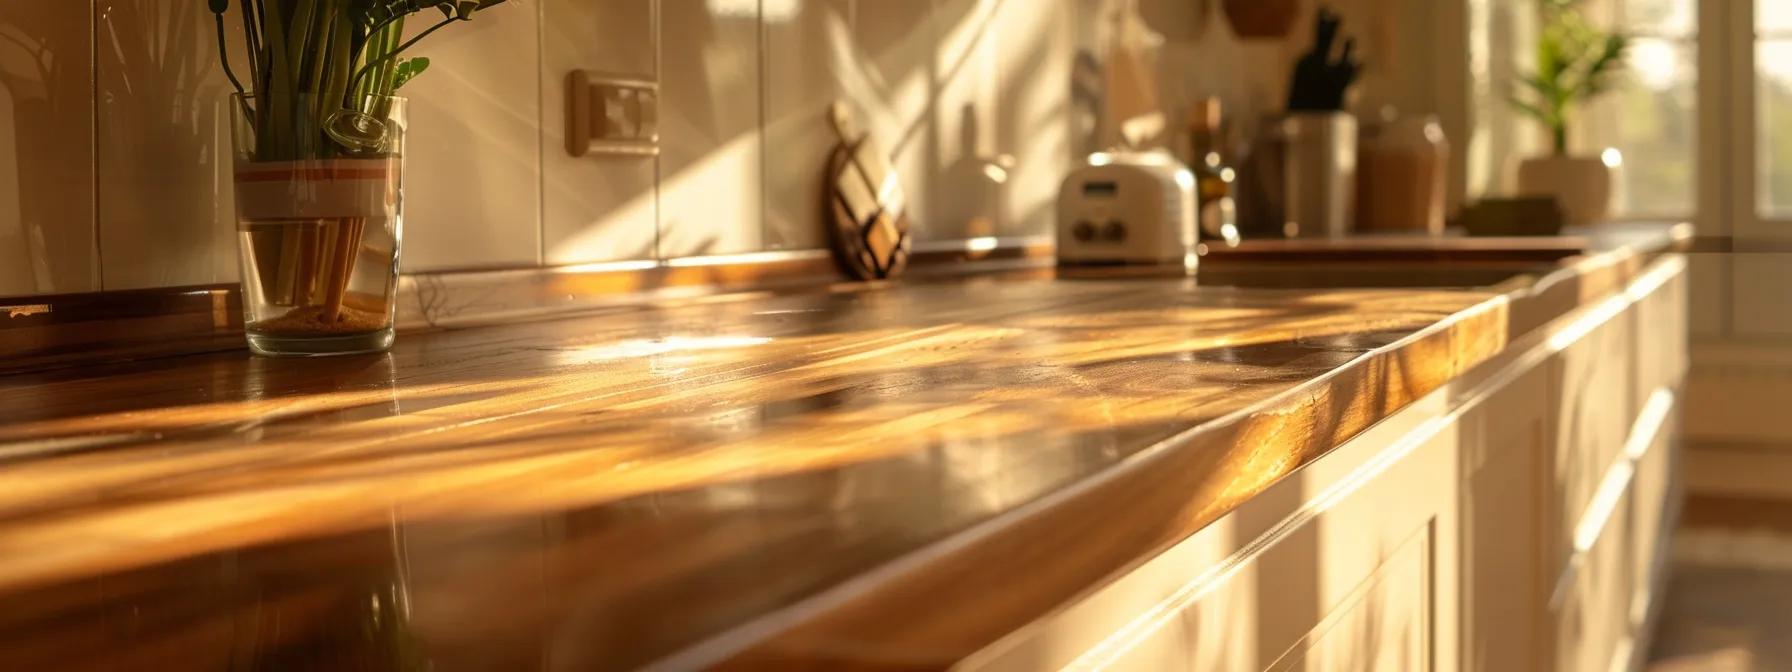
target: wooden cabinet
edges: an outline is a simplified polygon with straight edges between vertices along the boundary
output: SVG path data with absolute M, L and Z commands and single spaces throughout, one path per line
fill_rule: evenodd
M 1455 632 L 1453 596 L 1441 596 L 1434 586 L 1454 584 L 1456 536 L 1454 487 L 1459 434 L 1446 424 L 1417 422 L 1421 416 L 1388 421 L 1271 487 L 1226 517 L 1069 608 L 967 662 L 965 668 L 992 670 L 1087 669 L 1238 671 L 1279 670 L 1432 670 L 1441 634 Z
M 1618 295 L 1593 303 L 1513 343 L 1501 356 L 1362 433 L 1201 531 L 1058 613 L 965 662 L 973 669 L 1276 670 L 1597 671 L 1634 668 L 1644 656 L 1666 539 L 1678 496 L 1674 433 L 1677 392 L 1685 367 L 1683 261 L 1667 256 Z
M 1631 492 L 1621 488 L 1611 501 L 1603 534 L 1590 538 L 1588 546 L 1574 555 L 1555 586 L 1546 620 L 1553 628 L 1553 669 L 1568 671 L 1585 670 L 1603 672 L 1612 668 L 1612 661 L 1625 654 L 1631 640 L 1628 614 L 1631 568 L 1627 535 L 1631 518 L 1628 505 Z
M 1438 616 L 1430 585 L 1438 579 L 1440 539 L 1448 534 L 1447 481 L 1456 436 L 1440 432 L 1395 462 L 1369 465 L 1318 494 L 1323 505 L 1304 507 L 1278 527 L 1245 545 L 1228 558 L 1241 572 L 1190 592 L 1198 596 L 1165 610 L 1165 617 L 1129 630 L 1124 638 L 1102 643 L 1096 655 L 1079 658 L 1080 664 L 1119 669 L 1160 670 L 1427 670 Z M 1201 622 L 1237 619 L 1250 613 L 1251 639 L 1206 643 L 1198 632 Z M 1200 644 L 1220 647 L 1250 643 L 1248 655 L 1221 656 L 1226 664 L 1214 666 Z
M 1529 369 L 1465 414 L 1460 422 L 1463 438 L 1460 475 L 1462 604 L 1461 665 L 1468 670 L 1540 670 L 1541 625 L 1538 618 L 1520 616 L 1542 614 L 1547 586 L 1543 569 L 1541 527 L 1544 495 L 1540 475 L 1551 457 L 1553 431 L 1547 367 Z
M 1665 388 L 1676 389 L 1687 374 L 1689 363 L 1688 337 L 1689 333 L 1689 279 L 1684 272 L 1662 279 L 1658 287 L 1635 287 L 1639 295 L 1632 310 L 1625 311 L 1633 326 L 1632 331 L 1635 341 L 1635 398 L 1639 408 L 1658 390 Z
M 1548 480 L 1556 494 L 1546 500 L 1543 568 L 1549 578 L 1544 660 L 1558 670 L 1637 670 L 1646 657 L 1653 611 L 1657 609 L 1667 542 L 1679 498 L 1676 434 L 1679 390 L 1686 371 L 1686 282 L 1682 260 L 1670 257 L 1656 264 L 1622 294 L 1590 309 L 1581 323 L 1599 322 L 1584 339 L 1557 343 L 1560 381 L 1553 389 L 1557 428 Z
M 1625 314 L 1608 310 L 1620 303 L 1596 304 L 1556 334 L 1554 346 L 1561 348 L 1543 366 L 1550 380 L 1548 392 L 1554 413 L 1554 438 L 1545 485 L 1545 551 L 1548 562 L 1557 567 L 1571 559 L 1574 530 L 1615 463 L 1619 462 L 1635 413 L 1632 321 Z
M 1434 557 L 1430 552 L 1435 541 L 1432 527 L 1423 528 L 1385 557 L 1380 557 L 1374 571 L 1329 606 L 1330 610 L 1280 657 L 1263 669 L 1278 670 L 1332 671 L 1431 670 L 1435 612 L 1430 587 L 1435 574 Z
M 1458 515 L 1454 480 L 1462 435 L 1455 424 L 1434 421 L 1443 401 L 1431 400 L 1435 412 L 1390 418 L 1247 502 L 1236 511 L 1059 614 L 967 662 L 966 668 L 993 670 L 1080 669 L 1256 671 L 1260 670 L 1361 671 L 1450 669 L 1456 621 L 1455 592 L 1436 589 L 1457 582 Z
M 1660 429 L 1636 461 L 1632 501 L 1634 534 L 1629 555 L 1633 563 L 1630 620 L 1633 629 L 1645 636 L 1652 628 L 1653 611 L 1658 609 L 1672 527 L 1678 515 L 1678 502 L 1682 499 L 1681 481 L 1677 476 L 1679 468 L 1678 455 L 1673 442 L 1678 433 L 1678 423 L 1673 408 L 1669 407 Z

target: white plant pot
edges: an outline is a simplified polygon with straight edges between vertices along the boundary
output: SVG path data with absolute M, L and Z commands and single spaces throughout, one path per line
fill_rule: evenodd
M 1613 186 L 1613 174 L 1611 168 L 1598 157 L 1574 156 L 1546 156 L 1525 159 L 1518 164 L 1517 177 L 1518 194 L 1522 196 L 1543 196 L 1554 197 L 1561 207 L 1567 223 L 1573 225 L 1589 225 L 1605 221 L 1610 215 L 1610 202 Z

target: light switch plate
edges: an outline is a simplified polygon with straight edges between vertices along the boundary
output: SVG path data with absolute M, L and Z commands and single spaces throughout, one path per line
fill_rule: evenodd
M 618 76 L 577 69 L 567 76 L 567 152 L 576 157 L 592 154 L 635 156 L 653 156 L 659 153 L 657 128 L 659 86 L 657 82 L 634 77 Z

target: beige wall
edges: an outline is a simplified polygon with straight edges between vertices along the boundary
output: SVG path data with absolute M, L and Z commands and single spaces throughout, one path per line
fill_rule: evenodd
M 821 113 L 832 99 L 850 97 L 897 158 L 923 240 L 1045 233 L 1049 202 L 1071 158 L 1068 102 L 1073 0 L 517 0 L 432 36 L 419 50 L 434 59 L 431 71 L 405 89 L 413 101 L 409 146 L 404 268 L 411 272 L 523 267 L 811 248 L 826 243 L 819 212 L 821 174 L 833 139 Z M 194 0 L 17 1 L 0 3 L 0 296 L 230 282 L 236 278 L 224 78 L 216 66 L 210 15 Z M 564 76 L 576 68 L 655 77 L 663 86 L 659 158 L 571 157 L 563 151 Z M 1017 160 L 1005 186 L 964 179 L 963 167 L 1003 153 Z
M 813 248 L 826 243 L 818 213 L 822 172 L 833 138 L 821 112 L 835 98 L 852 99 L 895 158 L 921 241 L 1047 234 L 1056 185 L 1086 142 L 1070 81 L 1076 49 L 1099 50 L 1092 27 L 1108 0 L 515 0 L 471 22 L 440 31 L 419 48 L 435 64 L 405 91 L 412 99 L 403 269 L 410 272 L 515 268 Z M 236 274 L 224 77 L 216 66 L 209 13 L 195 0 L 0 1 L 0 296 L 191 285 L 234 281 Z M 1244 43 L 1231 36 L 1213 0 L 1140 0 L 1140 11 L 1165 39 L 1161 100 L 1176 127 L 1189 100 L 1219 94 L 1243 120 L 1281 107 L 1289 65 L 1308 40 L 1305 22 L 1291 41 Z M 1452 96 L 1429 52 L 1441 14 L 1431 0 L 1338 0 L 1370 63 L 1362 96 L 1364 105 L 1396 104 L 1412 112 L 1447 112 Z M 570 157 L 563 149 L 564 76 L 575 68 L 649 77 L 661 82 L 660 157 Z M 1013 160 L 1004 185 L 984 179 L 983 162 L 1004 156 Z

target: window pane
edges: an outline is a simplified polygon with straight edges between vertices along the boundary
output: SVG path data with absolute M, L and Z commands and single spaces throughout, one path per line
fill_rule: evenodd
M 1625 0 L 1621 5 L 1624 29 L 1630 32 L 1653 36 L 1690 37 L 1696 32 L 1696 0 Z
M 1763 32 L 1792 31 L 1792 1 L 1784 0 L 1756 0 L 1755 9 L 1755 23 L 1757 32 Z
M 1757 117 L 1758 210 L 1764 218 L 1792 214 L 1792 40 L 1762 40 L 1756 44 L 1756 66 L 1758 75 L 1756 93 Z
M 1696 52 L 1691 42 L 1640 38 L 1633 41 L 1625 74 L 1614 87 L 1587 107 L 1572 128 L 1580 137 L 1571 139 L 1571 151 L 1592 155 L 1609 146 L 1619 149 L 1624 159 L 1612 207 L 1617 216 L 1686 216 L 1694 212 L 1696 188 Z

